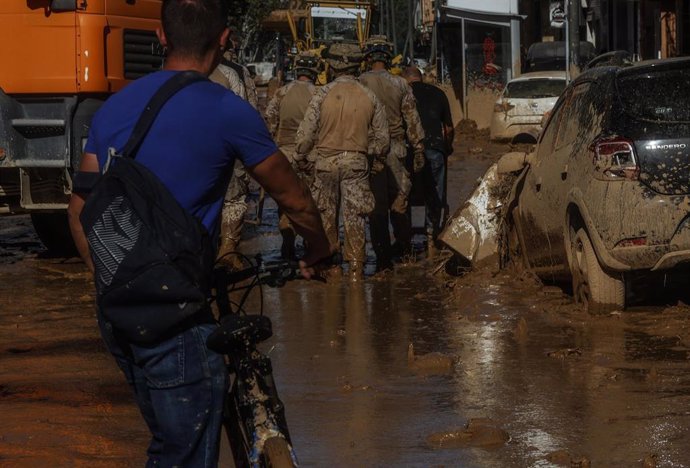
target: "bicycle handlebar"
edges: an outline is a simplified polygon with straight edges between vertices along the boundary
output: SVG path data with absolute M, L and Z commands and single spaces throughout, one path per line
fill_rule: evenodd
M 258 254 L 254 259 L 257 263 L 242 270 L 232 271 L 227 267 L 223 266 L 215 268 L 214 274 L 217 278 L 220 274 L 226 284 L 235 284 L 252 278 L 257 276 L 260 283 L 273 287 L 279 287 L 284 285 L 288 281 L 302 278 L 299 262 L 292 260 L 282 260 L 265 262 Z M 321 262 L 320 265 L 327 266 L 339 265 L 342 261 L 340 254 L 334 254 L 328 259 Z M 315 279 L 319 279 L 318 275 Z

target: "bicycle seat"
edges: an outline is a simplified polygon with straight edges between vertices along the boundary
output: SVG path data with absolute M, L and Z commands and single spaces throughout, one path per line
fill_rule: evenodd
M 219 326 L 208 338 L 206 343 L 208 348 L 216 352 L 225 354 L 234 349 L 256 344 L 266 340 L 272 336 L 272 325 L 270 320 L 267 316 L 259 315 L 242 315 L 232 314 L 222 318 Z

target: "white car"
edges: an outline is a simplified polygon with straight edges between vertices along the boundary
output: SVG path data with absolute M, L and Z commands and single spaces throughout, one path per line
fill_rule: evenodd
M 566 87 L 565 71 L 544 71 L 527 73 L 509 81 L 504 89 L 502 94 L 495 104 L 490 131 L 491 140 L 510 140 L 521 134 L 536 135 L 540 128 L 543 116 L 552 109 L 560 95 Z
M 255 74 L 255 82 L 257 86 L 263 86 L 267 85 L 270 80 L 274 75 L 275 63 L 273 62 L 253 62 L 247 64 L 247 67 L 254 76 Z

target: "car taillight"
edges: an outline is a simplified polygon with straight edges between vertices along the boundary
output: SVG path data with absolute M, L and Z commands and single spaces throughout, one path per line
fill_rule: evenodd
M 590 148 L 593 153 L 593 162 L 597 176 L 602 180 L 612 181 L 617 180 L 638 180 L 640 172 L 633 142 L 624 138 L 613 138 L 611 139 L 604 139 L 596 141 Z
M 496 103 L 494 107 L 494 112 L 507 112 L 515 107 L 515 106 L 507 102 L 503 101 L 502 102 Z

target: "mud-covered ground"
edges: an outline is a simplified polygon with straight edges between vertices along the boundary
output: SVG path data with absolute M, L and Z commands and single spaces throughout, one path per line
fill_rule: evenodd
M 630 310 L 601 317 L 587 316 L 558 287 L 541 285 L 527 274 L 486 270 L 455 279 L 436 272 L 443 253 L 398 268 L 391 277 L 366 279 L 362 284 L 294 282 L 279 290 L 266 290 L 265 306 L 274 323 L 275 336 L 267 345 L 299 458 L 303 466 L 452 466 L 475 467 L 579 466 L 612 467 L 690 466 L 690 335 L 687 306 L 669 292 L 660 303 L 639 305 Z M 47 258 L 26 217 L 0 218 L 0 467 L 122 467 L 143 465 L 148 433 L 121 375 L 100 342 L 96 327 L 92 290 L 82 265 L 74 259 Z M 460 134 L 456 153 L 449 162 L 451 212 L 469 195 L 477 178 L 506 147 L 487 143 L 484 134 Z M 275 255 L 280 244 L 274 224 L 247 228 L 245 250 Z M 273 223 L 276 214 L 268 202 L 264 222 Z

